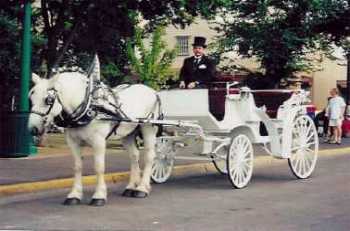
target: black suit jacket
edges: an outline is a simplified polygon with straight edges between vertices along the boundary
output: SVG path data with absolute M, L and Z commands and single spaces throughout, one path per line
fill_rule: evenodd
M 180 73 L 180 81 L 184 81 L 186 85 L 186 87 L 189 83 L 198 81 L 200 85 L 205 85 L 213 80 L 216 72 L 215 65 L 214 61 L 212 60 L 208 57 L 203 55 L 200 61 L 196 66 L 194 63 L 194 56 L 185 59 L 182 67 Z

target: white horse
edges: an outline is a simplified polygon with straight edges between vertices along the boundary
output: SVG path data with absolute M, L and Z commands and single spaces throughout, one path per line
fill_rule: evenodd
M 157 127 L 148 123 L 141 124 L 106 120 L 100 120 L 97 115 L 92 121 L 85 125 L 69 127 L 65 129 L 66 142 L 70 148 L 74 158 L 74 183 L 71 190 L 63 204 L 66 205 L 72 205 L 79 204 L 83 196 L 82 175 L 82 166 L 81 145 L 89 145 L 93 150 L 97 183 L 90 205 L 101 206 L 106 203 L 107 195 L 107 190 L 104 178 L 105 164 L 106 137 L 113 133 L 117 138 L 121 139 L 124 146 L 130 155 L 131 163 L 130 180 L 122 195 L 132 197 L 145 197 L 151 192 L 150 178 L 153 161 L 155 154 L 155 147 Z M 50 79 L 44 79 L 35 74 L 32 75 L 32 80 L 35 84 L 30 93 L 30 99 L 32 104 L 31 113 L 29 119 L 29 129 L 34 136 L 39 136 L 43 134 L 46 126 L 63 113 L 66 115 L 65 119 L 74 114 L 86 99 L 88 88 L 90 82 L 86 76 L 77 72 L 64 72 L 56 75 Z M 144 85 L 136 84 L 128 87 L 124 89 L 102 92 L 103 97 L 96 100 L 102 100 L 114 109 L 118 109 L 123 115 L 130 119 L 145 118 L 159 115 L 160 105 L 156 92 L 152 89 Z M 139 163 L 139 151 L 135 142 L 135 132 L 140 129 L 144 142 L 144 159 L 145 165 L 142 175 Z M 107 88 L 101 90 L 106 91 Z

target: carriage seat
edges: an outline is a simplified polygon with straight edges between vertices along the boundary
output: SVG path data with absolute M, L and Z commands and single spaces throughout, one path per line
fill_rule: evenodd
M 219 121 L 223 120 L 223 119 L 225 115 L 225 102 L 227 93 L 226 88 L 226 82 L 214 82 L 210 84 L 208 92 L 209 102 L 209 110 L 212 115 Z M 237 94 L 239 93 L 239 89 L 237 88 L 232 88 L 229 90 L 229 94 Z
M 269 90 L 260 90 L 262 91 L 253 92 L 255 103 L 257 107 L 265 106 L 266 108 L 266 112 L 269 116 L 271 118 L 275 118 L 277 117 L 277 113 L 279 106 L 283 104 L 284 101 L 288 100 L 291 96 L 293 92 L 291 91 L 282 91 L 284 92 L 279 91 Z
M 172 90 L 168 90 L 160 91 L 158 94 L 160 97 L 165 120 L 173 120 L 192 121 L 196 121 L 204 129 L 212 130 L 216 130 L 220 129 L 220 125 L 216 119 L 209 111 L 208 93 L 208 89 L 176 89 Z

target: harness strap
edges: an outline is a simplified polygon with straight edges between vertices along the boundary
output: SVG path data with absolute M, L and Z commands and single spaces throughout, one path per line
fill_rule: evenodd
M 152 109 L 146 117 L 146 119 L 150 119 L 151 117 L 155 118 L 154 115 L 154 110 L 155 112 L 157 105 L 159 109 L 158 113 L 158 115 L 157 119 L 161 119 L 163 118 L 162 107 L 160 97 L 157 93 L 156 96 L 156 102 L 154 104 Z
M 113 126 L 113 127 L 106 137 L 105 139 L 107 140 L 112 134 L 116 135 L 116 131 L 120 125 L 120 122 L 118 122 L 118 124 L 117 122 L 115 126 Z

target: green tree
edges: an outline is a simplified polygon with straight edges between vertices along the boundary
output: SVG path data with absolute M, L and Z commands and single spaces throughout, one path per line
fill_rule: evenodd
M 323 24 L 322 17 L 334 19 L 338 17 L 341 4 L 342 1 L 322 0 L 297 0 L 293 1 L 287 0 L 254 0 L 240 1 L 236 0 L 226 5 L 226 8 L 221 13 L 224 22 L 217 28 L 223 35 L 219 41 L 219 46 L 222 52 L 235 50 L 244 57 L 257 57 L 261 64 L 261 67 L 265 70 L 266 86 L 268 88 L 275 87 L 282 78 L 291 77 L 295 72 L 309 70 L 313 68 L 313 63 L 310 59 L 310 54 L 316 51 L 331 53 L 330 42 L 321 34 L 322 30 L 315 30 Z
M 142 82 L 146 84 L 155 89 L 159 90 L 161 86 L 165 84 L 172 76 L 170 74 L 170 67 L 176 56 L 176 50 L 174 49 L 171 50 L 167 49 L 166 44 L 162 39 L 162 37 L 165 33 L 164 28 L 159 26 L 155 30 L 152 34 L 151 38 L 150 47 L 146 48 L 143 36 L 144 30 L 136 27 L 135 35 L 133 40 L 127 40 L 127 52 L 130 62 L 132 70 L 136 73 L 140 80 Z

